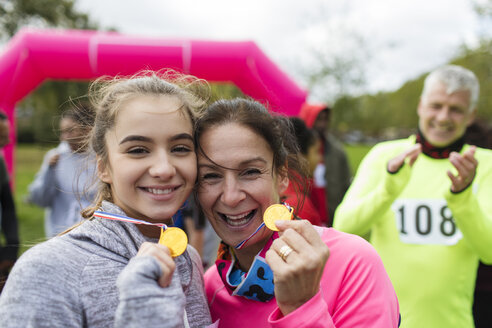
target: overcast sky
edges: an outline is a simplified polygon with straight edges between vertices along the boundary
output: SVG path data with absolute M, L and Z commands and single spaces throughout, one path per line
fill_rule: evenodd
M 124 34 L 173 38 L 224 40 L 252 40 L 289 75 L 303 87 L 307 87 L 305 72 L 312 62 L 313 51 L 349 55 L 370 53 L 366 60 L 368 87 L 369 92 L 398 89 L 406 80 L 414 78 L 428 70 L 445 63 L 456 54 L 457 49 L 461 44 L 476 45 L 478 35 L 486 30 L 473 11 L 472 0 L 395 0 L 245 0 L 241 1 L 221 0 L 77 0 L 78 9 L 89 13 L 92 18 L 104 27 L 114 27 Z M 362 37 L 365 52 L 354 46 L 352 34 Z

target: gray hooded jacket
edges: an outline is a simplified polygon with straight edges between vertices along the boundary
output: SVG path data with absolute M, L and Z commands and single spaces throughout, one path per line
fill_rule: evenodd
M 201 261 L 197 252 L 190 245 L 184 254 L 175 258 L 176 268 L 171 285 L 166 288 L 154 288 L 161 273 L 160 267 L 154 257 L 140 257 L 132 259 L 144 241 L 157 242 L 143 236 L 134 224 L 97 218 L 86 222 L 64 235 L 55 237 L 30 249 L 22 255 L 14 267 L 0 298 L 0 327 L 138 327 L 141 322 L 152 323 L 151 327 L 185 327 L 188 323 L 190 327 L 203 327 L 209 325 L 211 321 L 204 292 Z M 156 309 L 151 305 L 154 297 L 160 299 L 164 297 L 169 298 L 165 308 L 157 309 L 161 314 L 159 322 L 152 322 Z M 110 203 L 103 202 L 103 211 L 124 215 L 121 209 Z M 140 306 L 139 297 L 146 295 L 145 303 L 146 307 Z M 163 313 L 166 320 L 162 321 Z

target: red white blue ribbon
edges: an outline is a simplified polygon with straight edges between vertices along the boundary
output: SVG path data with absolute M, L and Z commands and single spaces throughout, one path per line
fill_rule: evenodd
M 265 223 L 261 223 L 261 224 L 249 237 L 242 241 L 234 247 L 236 248 L 234 249 L 242 249 L 247 242 L 248 241 L 262 228 L 265 226 Z
M 265 226 L 265 223 L 263 221 L 262 224 L 248 237 L 235 246 L 234 248 L 239 250 L 243 248 L 248 241 Z M 293 208 L 288 204 L 284 202 L 282 202 L 282 206 L 283 204 L 291 213 L 293 210 Z
M 162 223 L 153 223 L 142 220 L 137 219 L 125 216 L 107 212 L 101 211 L 95 211 L 93 215 L 95 217 L 106 219 L 121 221 L 130 223 L 139 224 L 151 225 L 158 226 L 165 230 L 169 227 L 166 224 Z

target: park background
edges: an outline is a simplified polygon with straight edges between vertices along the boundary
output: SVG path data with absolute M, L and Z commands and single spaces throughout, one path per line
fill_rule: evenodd
M 261 49 L 266 48 L 267 55 L 278 61 L 281 68 L 310 92 L 310 101 L 328 103 L 333 109 L 333 121 L 330 129 L 344 142 L 354 175 L 359 162 L 375 142 L 403 137 L 415 132 L 417 124 L 416 109 L 425 76 L 429 70 L 447 63 L 457 64 L 469 68 L 477 74 L 481 85 L 481 94 L 478 105 L 478 121 L 488 129 L 492 118 L 492 0 L 458 0 L 445 2 L 441 13 L 436 13 L 440 7 L 434 7 L 434 12 L 425 11 L 432 5 L 416 1 L 414 9 L 422 17 L 433 15 L 437 25 L 427 31 L 429 35 L 435 34 L 439 38 L 446 33 L 461 43 L 448 50 L 446 55 L 434 51 L 422 42 L 423 53 L 428 50 L 427 58 L 420 56 L 418 61 L 427 63 L 427 70 L 416 72 L 395 87 L 375 88 L 373 81 L 385 72 L 380 65 L 378 70 L 368 66 L 376 58 L 391 71 L 393 60 L 383 55 L 384 46 L 373 43 L 373 38 L 352 27 L 350 21 L 315 32 L 325 36 L 317 47 L 307 45 L 305 50 L 310 56 L 292 57 L 287 64 L 268 49 L 268 44 L 259 42 Z M 17 129 L 16 169 L 14 192 L 19 220 L 22 251 L 44 239 L 43 222 L 43 210 L 25 202 L 28 185 L 41 165 L 42 157 L 48 149 L 56 146 L 58 142 L 58 122 L 60 113 L 70 105 L 70 99 L 77 99 L 87 93 L 88 82 L 47 81 L 20 103 L 16 109 Z M 0 45 L 5 44 L 21 29 L 26 27 L 41 28 L 89 29 L 129 33 L 126 20 L 112 26 L 104 18 L 109 13 L 96 12 L 90 9 L 91 0 L 0 0 Z M 452 27 L 457 24 L 460 14 L 473 15 L 478 24 L 471 38 L 461 40 Z M 213 99 L 242 96 L 241 90 L 229 84 L 212 84 Z M 322 7 L 317 8 L 318 0 L 306 1 L 310 10 L 331 17 Z M 157 2 L 144 1 L 138 4 L 148 10 L 157 9 Z M 402 57 L 398 68 L 415 66 L 407 57 Z M 111 3 L 115 6 L 127 7 L 129 2 L 98 1 L 98 5 Z M 394 39 L 403 43 L 413 35 L 401 35 L 395 30 Z M 160 1 L 159 5 L 168 5 L 169 10 L 163 20 L 173 14 L 174 5 L 166 1 Z M 364 6 L 379 7 L 385 0 L 367 1 Z M 261 13 L 260 3 L 254 1 L 249 4 L 250 9 Z M 290 44 L 283 53 L 301 48 L 298 44 Z M 389 8 L 378 7 L 379 13 L 395 11 L 399 8 Z M 454 16 L 448 24 L 440 18 L 450 15 Z M 361 7 L 361 2 L 357 0 L 344 1 Z M 226 7 L 230 5 L 217 0 L 210 2 Z M 466 5 L 469 10 L 466 14 L 457 4 Z M 416 30 L 421 21 L 415 18 L 413 22 Z M 264 29 L 262 34 L 275 34 Z M 236 11 L 247 8 L 244 3 Z M 343 43 L 344 47 L 338 49 L 335 45 Z M 287 7 L 290 1 L 278 5 Z M 251 30 L 256 22 L 251 19 Z M 307 39 L 311 37 L 312 33 L 304 35 Z M 115 9 L 114 16 L 120 11 Z M 145 24 L 147 20 L 139 18 Z M 398 72 L 395 65 L 395 77 Z

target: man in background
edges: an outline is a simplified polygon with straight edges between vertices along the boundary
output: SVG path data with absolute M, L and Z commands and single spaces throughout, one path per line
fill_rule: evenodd
M 397 293 L 401 312 L 402 328 L 443 327 L 470 328 L 474 327 L 472 312 L 473 295 L 479 259 L 488 264 L 492 262 L 492 151 L 465 144 L 465 132 L 475 116 L 479 93 L 479 82 L 472 72 L 460 66 L 448 65 L 431 72 L 426 78 L 417 111 L 419 119 L 418 133 L 406 139 L 389 141 L 378 144 L 368 153 L 361 163 L 350 188 L 335 214 L 334 228 L 363 236 L 370 233 L 370 240 L 380 255 Z

